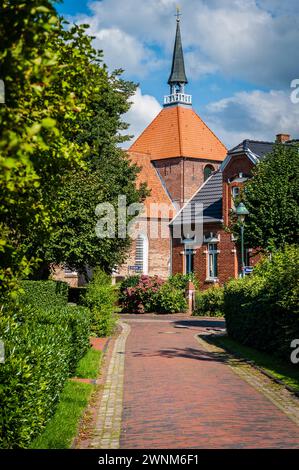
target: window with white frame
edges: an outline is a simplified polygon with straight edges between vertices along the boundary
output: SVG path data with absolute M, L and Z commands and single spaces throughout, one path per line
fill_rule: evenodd
M 218 253 L 217 244 L 215 243 L 208 243 L 208 279 L 216 279 L 218 275 Z
M 231 204 L 232 208 L 235 208 L 235 202 L 236 198 L 240 195 L 240 187 L 238 186 L 233 186 L 231 189 L 232 202 Z
M 135 262 L 135 265 L 138 271 L 144 274 L 148 274 L 148 240 L 147 235 L 143 234 L 139 234 L 136 240 Z

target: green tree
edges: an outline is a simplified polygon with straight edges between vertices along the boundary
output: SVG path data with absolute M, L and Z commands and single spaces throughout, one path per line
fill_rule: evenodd
M 35 236 L 45 240 L 60 209 L 56 203 L 56 193 L 60 183 L 61 176 L 67 171 L 81 166 L 88 147 L 68 139 L 66 128 L 76 122 L 78 111 L 83 105 L 84 94 L 79 81 L 75 88 L 59 81 L 59 73 L 64 66 L 59 64 L 55 38 L 59 36 L 61 25 L 51 1 L 43 0 L 32 0 L 24 2 L 4 0 L 1 5 L 0 44 L 1 78 L 5 84 L 5 104 L 0 106 L 0 248 L 0 284 L 2 292 L 13 288 L 18 277 L 27 275 L 37 261 L 36 257 L 28 254 L 28 248 L 23 241 L 29 236 L 33 223 Z M 79 70 L 84 73 L 82 66 L 79 60 Z
M 94 242 L 94 211 L 98 202 L 114 200 L 117 192 L 126 194 L 130 203 L 140 199 L 143 189 L 137 191 L 135 185 L 136 167 L 131 167 L 123 152 L 116 147 L 127 137 L 121 134 L 126 127 L 120 116 L 129 109 L 129 99 L 136 87 L 120 78 L 121 70 L 110 74 L 102 61 L 102 53 L 92 47 L 92 39 L 86 33 L 86 26 L 68 26 L 57 14 L 50 0 L 32 0 L 25 2 L 7 0 L 2 2 L 0 33 L 0 57 L 3 67 L 3 78 L 6 88 L 6 104 L 0 107 L 0 207 L 1 241 L 0 282 L 5 291 L 13 287 L 17 278 L 27 276 L 39 266 L 49 262 L 65 262 L 79 267 L 83 265 L 84 251 L 87 255 L 85 261 L 94 264 L 94 259 L 107 270 L 123 256 L 128 241 L 98 247 Z
M 250 247 L 255 247 L 265 251 L 276 249 L 292 243 L 298 243 L 299 223 L 299 207 L 298 203 L 299 193 L 299 148 L 294 145 L 285 145 L 277 144 L 273 149 L 255 168 L 253 172 L 253 177 L 246 183 L 241 198 L 250 213 L 246 218 L 245 225 L 245 244 Z M 233 229 L 237 235 L 239 232 L 238 224 L 234 223 Z

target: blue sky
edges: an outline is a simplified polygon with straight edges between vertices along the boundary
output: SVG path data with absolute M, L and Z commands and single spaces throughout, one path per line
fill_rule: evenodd
M 187 74 L 189 81 L 187 92 L 193 95 L 193 106 L 196 111 L 229 148 L 245 138 L 255 138 L 261 140 L 273 140 L 276 133 L 285 132 L 299 138 L 299 105 L 290 101 L 290 82 L 299 77 L 298 53 L 299 37 L 299 0 L 207 0 L 180 0 L 182 12 L 181 28 Z M 164 94 L 168 94 L 167 80 L 169 75 L 175 30 L 175 9 L 177 2 L 173 0 L 104 0 L 98 1 L 76 0 L 67 0 L 57 6 L 58 11 L 72 21 L 90 24 L 90 33 L 95 37 L 95 47 L 104 50 L 104 58 L 110 69 L 121 67 L 125 69 L 124 77 L 140 84 L 131 110 L 125 118 L 131 125 L 131 132 L 138 135 L 160 110 Z

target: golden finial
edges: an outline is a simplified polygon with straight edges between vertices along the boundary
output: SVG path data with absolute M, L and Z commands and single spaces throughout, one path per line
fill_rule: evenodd
M 175 15 L 177 19 L 177 23 L 178 21 L 179 23 L 181 14 L 180 11 L 180 7 L 178 4 L 176 7 L 176 15 Z

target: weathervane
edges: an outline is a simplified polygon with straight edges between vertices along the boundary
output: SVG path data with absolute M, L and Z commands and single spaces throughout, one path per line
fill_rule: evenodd
M 181 12 L 180 14 L 180 9 L 179 5 L 177 5 L 176 10 L 176 15 L 175 15 L 177 19 L 177 22 L 181 21 L 180 20 Z

